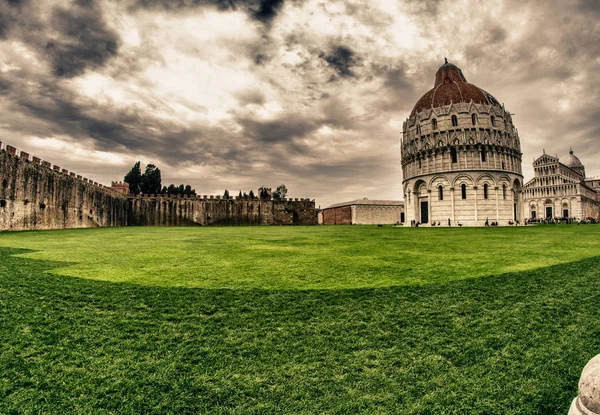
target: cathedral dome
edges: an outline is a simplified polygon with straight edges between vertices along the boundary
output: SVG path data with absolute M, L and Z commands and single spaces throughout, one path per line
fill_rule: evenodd
M 569 152 L 569 156 L 566 159 L 564 164 L 568 167 L 573 168 L 579 168 L 583 167 L 583 165 L 578 157 L 574 155 L 572 148 L 571 148 Z
M 421 97 L 411 112 L 411 116 L 425 109 L 438 107 L 452 103 L 468 102 L 472 101 L 477 104 L 500 105 L 498 101 L 490 94 L 484 90 L 472 84 L 468 83 L 460 68 L 446 60 L 446 63 L 439 68 L 436 74 L 434 87 Z

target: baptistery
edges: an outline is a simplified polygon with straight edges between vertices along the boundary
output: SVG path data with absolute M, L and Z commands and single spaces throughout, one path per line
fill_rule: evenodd
M 522 156 L 519 137 L 510 113 L 497 99 L 485 90 L 467 82 L 462 70 L 446 60 L 436 73 L 434 87 L 421 97 L 404 123 L 401 145 L 404 199 L 407 223 L 431 226 L 475 226 L 489 224 L 507 225 L 522 222 L 522 203 L 518 203 L 523 189 Z

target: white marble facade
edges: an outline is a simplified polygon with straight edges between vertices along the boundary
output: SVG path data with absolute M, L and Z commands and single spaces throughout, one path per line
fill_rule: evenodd
M 403 126 L 403 136 L 401 144 L 403 177 L 403 188 L 407 224 L 414 220 L 422 225 L 429 225 L 433 222 L 445 226 L 451 225 L 480 226 L 494 222 L 505 225 L 524 221 L 522 197 L 523 181 L 519 135 L 513 124 L 510 112 L 501 105 L 487 92 L 480 90 L 485 96 L 485 100 L 460 102 L 461 98 L 468 97 L 469 88 L 478 88 L 466 83 L 462 71 L 451 64 L 444 64 L 436 75 L 436 87 L 421 99 Z M 424 99 L 442 90 L 444 78 L 447 84 L 454 83 L 460 95 L 453 95 L 452 91 L 446 93 L 445 99 L 457 98 L 458 102 L 443 103 L 443 99 L 434 96 L 431 100 L 432 108 L 421 108 Z M 446 75 L 447 71 L 455 71 L 456 75 Z M 444 104 L 435 107 L 436 103 Z
M 592 178 L 586 179 L 584 166 L 571 149 L 569 154 L 564 163 L 560 162 L 559 158 L 545 153 L 534 161 L 534 177 L 524 185 L 524 192 L 523 207 L 525 218 L 529 221 L 570 219 L 581 220 L 592 218 L 600 219 L 600 178 Z

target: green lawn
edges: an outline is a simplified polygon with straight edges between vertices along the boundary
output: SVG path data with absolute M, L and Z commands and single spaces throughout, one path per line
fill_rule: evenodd
M 491 228 L 293 227 L 125 228 L 11 233 L 0 234 L 0 413 L 237 413 L 544 414 L 565 413 L 577 391 L 578 376 L 586 362 L 600 350 L 600 226 L 559 225 L 521 228 Z

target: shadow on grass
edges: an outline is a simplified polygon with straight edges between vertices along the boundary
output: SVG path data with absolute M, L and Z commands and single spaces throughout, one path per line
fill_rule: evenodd
M 222 290 L 149 287 L 48 275 L 46 271 L 69 264 L 13 256 L 28 251 L 0 248 L 0 412 L 230 413 L 292 413 L 521 414 L 565 413 L 577 391 L 578 377 L 586 361 L 600 350 L 600 257 L 531 271 L 431 285 L 367 289 L 303 291 Z

